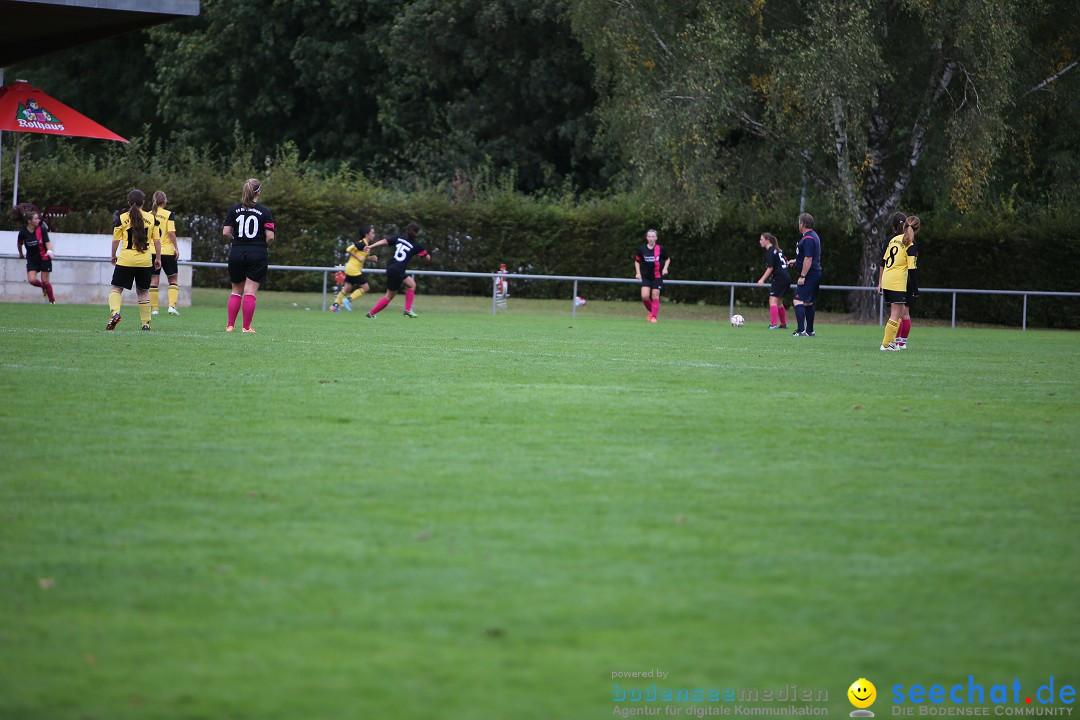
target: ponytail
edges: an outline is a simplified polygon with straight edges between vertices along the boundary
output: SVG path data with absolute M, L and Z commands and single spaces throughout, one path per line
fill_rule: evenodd
M 146 251 L 149 245 L 147 232 L 142 215 L 142 208 L 145 201 L 145 195 L 141 190 L 135 189 L 130 192 L 128 196 L 129 210 L 130 234 L 133 246 L 136 251 L 141 253 Z
M 154 193 L 153 198 L 153 205 L 152 214 L 156 214 L 159 207 L 166 205 L 167 201 L 167 194 L 163 191 L 159 190 Z
M 252 208 L 256 203 L 256 198 L 261 192 L 261 184 L 258 179 L 250 178 L 244 184 L 242 194 L 242 203 L 245 208 Z
M 13 221 L 23 224 L 28 224 L 33 214 L 40 212 L 35 205 L 28 203 L 21 203 L 13 206 L 10 212 L 10 216 Z
M 760 234 L 770 243 L 771 248 L 778 249 L 778 242 L 776 237 L 772 234 L 768 232 L 764 232 Z
M 903 244 L 905 248 L 911 245 L 914 241 L 915 234 L 920 230 L 921 222 L 917 216 L 908 216 L 904 222 L 903 239 Z
M 903 232 L 904 228 L 904 224 L 907 218 L 907 217 L 904 213 L 897 211 L 892 216 L 890 221 L 893 231 L 898 234 Z

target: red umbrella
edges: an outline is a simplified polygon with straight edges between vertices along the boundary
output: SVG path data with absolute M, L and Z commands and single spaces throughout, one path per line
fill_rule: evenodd
M 78 137 L 86 137 L 127 142 L 127 140 L 46 94 L 25 81 L 18 81 L 0 88 L 0 131 L 23 132 Z M 14 176 L 13 205 L 17 205 L 20 146 L 19 137 L 16 134 L 16 152 Z

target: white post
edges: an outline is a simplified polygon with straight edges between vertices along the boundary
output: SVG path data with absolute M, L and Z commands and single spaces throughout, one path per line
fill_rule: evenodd
M 18 202 L 17 198 L 18 194 L 18 180 L 20 168 L 20 153 L 21 137 L 19 133 L 15 133 L 15 149 L 14 176 L 13 198 L 12 207 L 17 206 Z
M 572 309 L 572 317 L 576 317 L 577 300 L 578 292 L 578 280 L 575 279 L 573 288 Z
M 492 310 L 493 315 L 497 314 L 498 288 L 499 290 L 499 277 L 496 275 L 493 279 Z
M 323 275 L 322 296 L 322 311 L 326 313 L 327 307 L 327 298 L 328 276 L 328 272 L 324 271 Z

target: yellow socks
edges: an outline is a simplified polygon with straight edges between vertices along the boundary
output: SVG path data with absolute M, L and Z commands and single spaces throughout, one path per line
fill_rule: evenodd
M 151 307 L 153 311 L 159 311 L 159 288 L 152 286 L 150 289 L 150 299 Z
M 899 322 L 891 319 L 886 324 L 885 334 L 882 343 L 883 346 L 887 347 L 894 342 L 899 328 Z
M 342 302 L 345 296 L 345 292 L 343 288 L 342 290 L 340 290 L 335 299 L 334 302 L 335 305 L 341 305 Z
M 350 300 L 356 300 L 363 295 L 365 291 L 362 289 L 357 289 L 352 293 L 350 295 Z
M 178 302 L 179 290 L 178 285 L 174 284 L 170 284 L 168 288 L 168 297 L 169 307 L 175 308 Z
M 109 303 L 110 315 L 120 312 L 122 301 L 122 293 L 114 291 L 110 291 L 109 296 Z
M 152 310 L 150 301 L 139 301 L 138 306 L 142 325 L 149 325 L 151 320 L 151 314 Z

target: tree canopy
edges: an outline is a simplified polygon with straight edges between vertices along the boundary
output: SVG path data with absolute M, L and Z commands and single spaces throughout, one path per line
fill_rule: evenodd
M 1067 4 L 1021 0 L 754 0 L 719 3 L 703 0 L 659 4 L 625 0 L 579 0 L 574 5 L 573 26 L 596 64 L 606 91 L 601 108 L 606 130 L 649 194 L 664 198 L 686 218 L 702 221 L 732 193 L 776 203 L 795 196 L 803 173 L 845 221 L 858 226 L 864 238 L 861 283 L 873 284 L 886 219 L 900 207 L 912 212 L 912 181 L 923 162 L 932 162 L 934 181 L 927 183 L 958 208 L 969 210 L 987 187 L 1006 142 L 1012 110 L 1037 83 L 1069 68 L 1077 38 L 1075 20 L 1054 24 L 1070 16 Z

